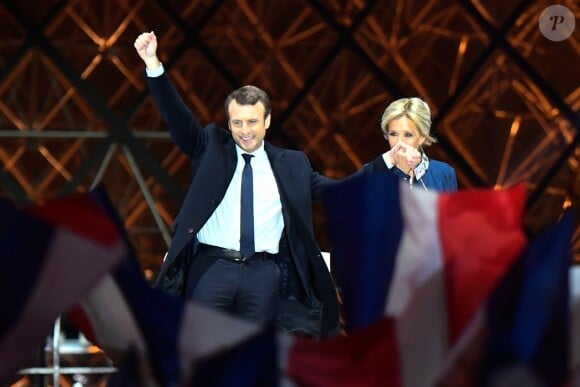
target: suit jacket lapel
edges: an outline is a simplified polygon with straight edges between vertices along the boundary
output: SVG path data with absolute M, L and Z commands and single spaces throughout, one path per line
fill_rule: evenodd
M 291 165 L 286 158 L 284 150 L 277 148 L 266 142 L 265 143 L 265 150 L 267 154 L 274 173 L 277 179 L 278 183 L 282 185 L 281 189 L 285 192 L 292 192 L 292 188 L 287 186 L 292 182 L 293 170 Z
M 236 144 L 232 138 L 224 144 L 224 151 L 226 159 L 227 181 L 230 181 L 234 173 L 236 167 L 237 161 L 237 153 L 235 149 Z
M 268 143 L 265 143 L 265 149 L 271 164 L 274 175 L 279 186 L 279 191 L 282 201 L 285 218 L 285 222 L 290 222 L 291 217 L 290 217 L 286 207 L 289 205 L 294 206 L 291 193 L 295 192 L 296 187 L 292 186 L 294 179 L 294 169 L 291 162 L 287 158 L 284 150 L 273 146 Z M 286 226 L 291 226 L 287 223 L 286 223 Z

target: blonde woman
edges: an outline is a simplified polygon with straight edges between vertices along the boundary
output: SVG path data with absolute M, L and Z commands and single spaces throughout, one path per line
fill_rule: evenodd
M 430 135 L 431 119 L 431 113 L 428 104 L 419 98 L 414 97 L 395 100 L 385 110 L 381 118 L 380 127 L 391 149 L 365 166 L 366 171 L 377 172 L 389 172 L 408 182 L 411 188 L 415 187 L 423 190 L 450 191 L 457 191 L 456 172 L 449 164 L 428 158 L 423 148 L 432 144 L 436 139 Z

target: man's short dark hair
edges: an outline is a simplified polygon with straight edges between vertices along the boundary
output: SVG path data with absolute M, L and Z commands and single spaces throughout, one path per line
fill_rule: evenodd
M 251 85 L 247 85 L 239 88 L 231 92 L 227 97 L 225 101 L 225 107 L 226 117 L 229 121 L 229 106 L 234 99 L 239 105 L 254 105 L 258 102 L 261 102 L 265 108 L 264 119 L 271 113 L 271 105 L 269 97 L 267 93 L 263 90 L 255 86 Z

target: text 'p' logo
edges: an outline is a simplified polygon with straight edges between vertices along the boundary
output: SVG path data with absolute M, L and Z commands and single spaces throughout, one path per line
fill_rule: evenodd
M 542 34 L 548 39 L 552 41 L 562 41 L 571 36 L 575 28 L 575 19 L 574 15 L 567 7 L 560 5 L 552 5 L 545 9 L 540 16 L 539 21 L 539 28 Z

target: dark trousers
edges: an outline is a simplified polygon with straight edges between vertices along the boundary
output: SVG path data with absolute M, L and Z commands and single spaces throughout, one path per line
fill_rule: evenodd
M 273 321 L 277 312 L 280 295 L 280 270 L 278 266 L 272 259 L 252 258 L 245 262 L 233 262 L 223 257 L 203 257 L 213 259 L 213 262 L 201 277 L 194 289 L 188 289 L 187 293 L 190 299 L 212 308 L 226 312 L 256 322 L 266 322 Z M 199 251 L 197 255 L 206 253 Z

